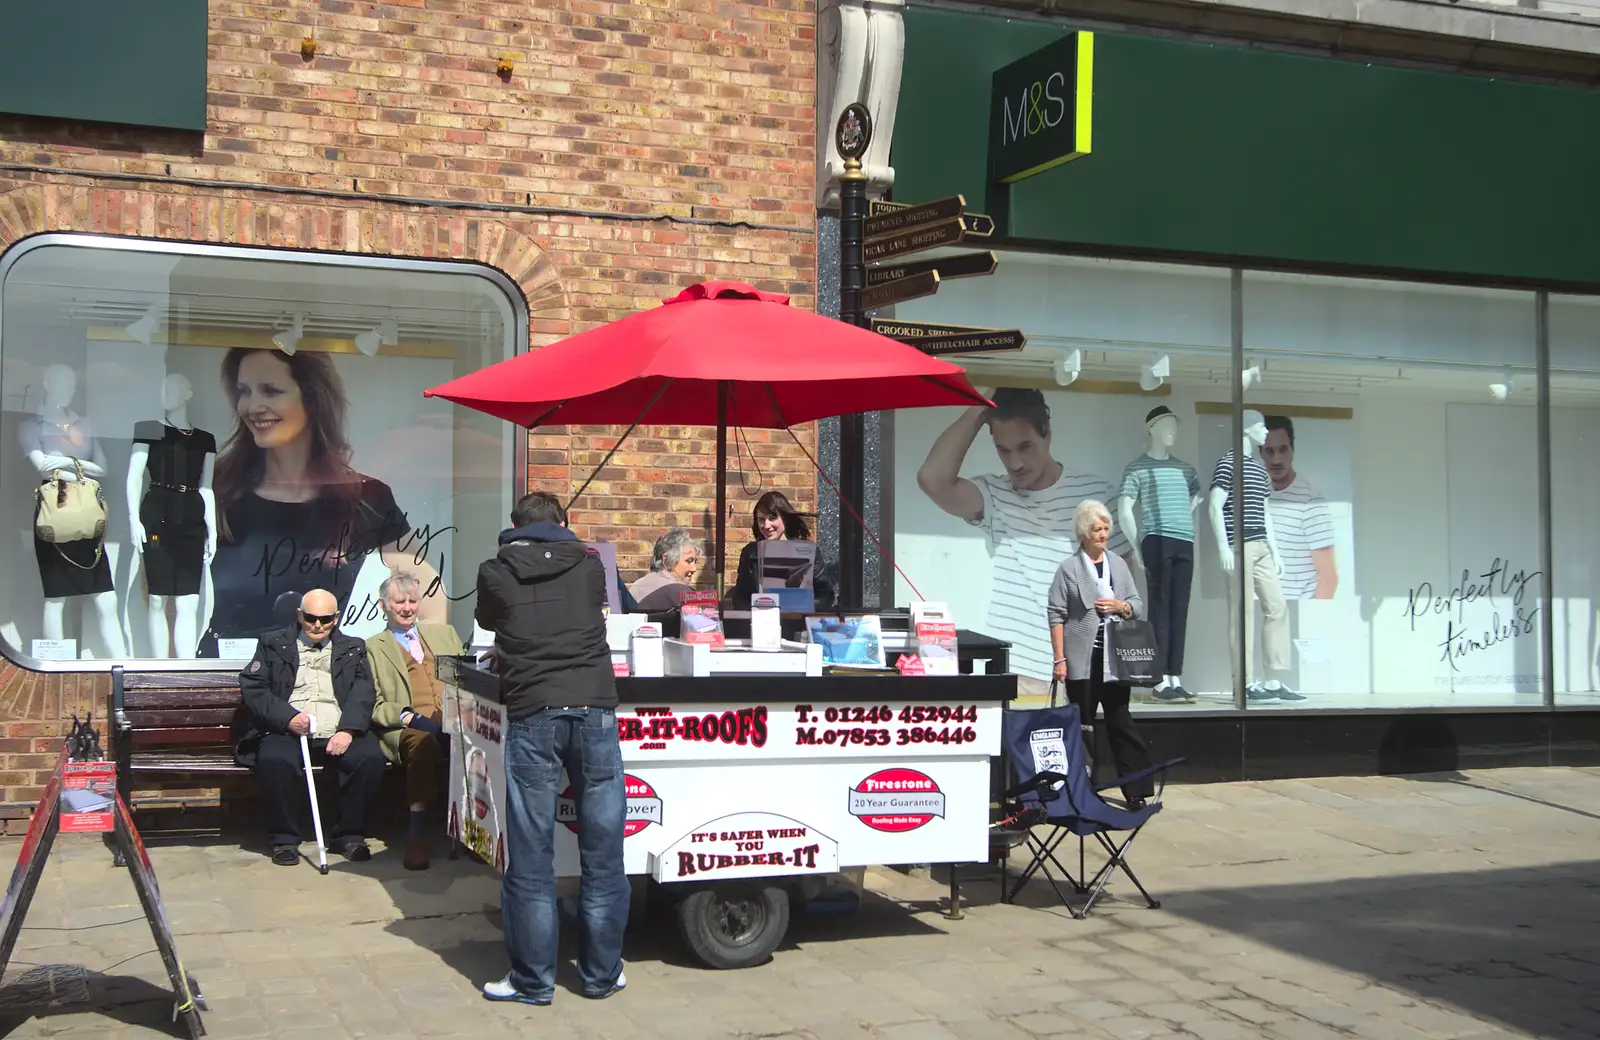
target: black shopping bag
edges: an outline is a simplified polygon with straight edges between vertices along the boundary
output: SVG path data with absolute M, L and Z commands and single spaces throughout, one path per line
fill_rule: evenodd
M 1110 648 L 1113 658 L 1112 673 L 1117 681 L 1141 687 L 1153 686 L 1161 680 L 1157 672 L 1157 647 L 1153 626 L 1146 621 L 1124 620 L 1111 625 L 1109 633 Z

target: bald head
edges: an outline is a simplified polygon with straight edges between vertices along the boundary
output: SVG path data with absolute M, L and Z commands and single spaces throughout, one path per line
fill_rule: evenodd
M 321 589 L 315 589 L 308 592 L 302 597 L 299 612 L 299 619 L 301 627 L 306 636 L 315 642 L 320 642 L 330 635 L 338 620 L 338 606 L 336 598 L 331 592 Z

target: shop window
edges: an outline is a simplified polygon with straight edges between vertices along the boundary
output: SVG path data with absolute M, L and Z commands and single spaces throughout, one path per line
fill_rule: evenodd
M 1268 474 L 1267 516 L 1276 550 L 1254 554 L 1247 578 L 1259 596 L 1252 605 L 1248 654 L 1251 707 L 1362 708 L 1542 704 L 1542 612 L 1547 583 L 1542 573 L 1535 294 L 1389 282 L 1246 272 L 1243 301 L 1247 436 Z M 1202 455 L 1210 458 L 1232 446 L 1231 415 L 1220 415 L 1202 434 Z
M 0 615 L 0 637 L 12 653 L 37 659 L 246 659 L 261 632 L 289 625 L 301 593 L 318 585 L 336 592 L 346 632 L 365 637 L 382 627 L 377 588 L 395 570 L 411 572 L 423 582 L 423 616 L 470 633 L 475 571 L 510 508 L 514 440 L 508 424 L 422 396 L 422 390 L 505 358 L 527 342 L 521 295 L 499 272 L 471 265 L 54 235 L 27 240 L 0 257 L 0 439 L 0 529 L 12 546 L 0 559 L 8 594 Z M 95 510 L 70 493 L 79 467 L 104 494 L 104 531 L 80 535 Z M 40 491 L 55 502 L 39 516 Z
M 1554 692 L 1557 704 L 1600 704 L 1600 550 L 1595 533 L 1600 520 L 1600 296 L 1549 296 L 1550 431 Z
M 956 358 L 1000 406 L 994 413 L 952 409 L 913 410 L 894 413 L 894 547 L 897 561 L 924 598 L 949 603 L 960 626 L 1012 642 L 1011 663 L 1024 696 L 1047 693 L 1053 660 L 1046 619 L 1048 587 L 1063 559 L 1079 550 L 1073 526 L 1075 508 L 1084 498 L 1104 501 L 1114 518 L 1110 548 L 1128 556 L 1137 542 L 1144 566 L 1131 569 L 1160 637 L 1161 674 L 1174 677 L 1159 690 L 1135 689 L 1135 709 L 1229 709 L 1235 705 L 1225 607 L 1228 599 L 1207 524 L 1206 495 L 1221 446 L 1208 435 L 1231 401 L 1231 290 L 1228 270 L 1004 253 L 992 278 L 943 284 L 937 296 L 898 308 L 902 318 L 1026 330 L 1029 345 L 1021 352 Z M 905 604 L 916 596 L 904 579 L 897 580 L 895 602 Z

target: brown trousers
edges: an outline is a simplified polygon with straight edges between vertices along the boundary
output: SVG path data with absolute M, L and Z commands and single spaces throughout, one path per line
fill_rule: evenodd
M 407 804 L 427 806 L 431 804 L 438 789 L 439 770 L 442 758 L 442 749 L 438 740 L 426 731 L 406 728 L 399 732 L 400 763 L 405 770 Z

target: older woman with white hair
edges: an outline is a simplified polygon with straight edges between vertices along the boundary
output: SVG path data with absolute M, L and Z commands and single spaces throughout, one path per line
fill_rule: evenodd
M 653 548 L 650 572 L 634 582 L 628 589 L 642 612 L 650 613 L 675 609 L 680 606 L 683 595 L 692 590 L 694 579 L 700 567 L 701 547 L 688 531 L 676 528 L 659 537 Z
M 1119 774 L 1124 776 L 1150 767 L 1150 753 L 1135 727 L 1130 708 L 1130 685 L 1107 676 L 1107 643 L 1116 620 L 1138 618 L 1143 605 L 1127 562 L 1106 549 L 1113 522 L 1105 503 L 1086 499 L 1076 509 L 1073 529 L 1081 547 L 1062 561 L 1049 590 L 1047 612 L 1054 660 L 1053 679 L 1065 685 L 1068 699 L 1079 707 L 1083 725 L 1094 726 L 1097 707 L 1103 707 L 1112 757 Z M 1148 777 L 1122 788 L 1129 807 L 1138 808 L 1153 794 L 1153 783 Z

